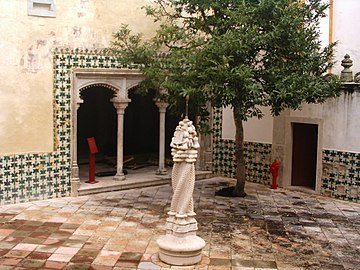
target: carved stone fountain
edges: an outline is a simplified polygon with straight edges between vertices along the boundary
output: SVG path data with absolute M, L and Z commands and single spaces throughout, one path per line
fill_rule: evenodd
M 173 161 L 174 163 L 172 173 L 172 183 L 173 195 L 170 209 L 166 223 L 166 235 L 159 238 L 157 242 L 159 246 L 159 258 L 164 262 L 171 265 L 192 265 L 201 261 L 201 252 L 205 245 L 205 241 L 195 234 L 198 228 L 194 210 L 193 199 L 193 194 L 195 182 L 195 166 L 199 145 L 197 134 L 192 122 L 186 116 L 176 128 L 171 142 Z

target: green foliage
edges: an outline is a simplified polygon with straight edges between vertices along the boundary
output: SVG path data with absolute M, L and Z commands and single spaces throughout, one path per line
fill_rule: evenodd
M 157 90 L 160 98 L 167 100 L 172 108 L 184 110 L 185 97 L 189 96 L 191 105 L 198 115 L 206 117 L 205 104 L 210 101 L 213 106 L 232 106 L 238 119 L 245 120 L 249 117 L 262 117 L 259 105 L 270 106 L 273 114 L 277 115 L 286 108 L 299 109 L 302 103 L 319 103 L 339 94 L 340 83 L 337 78 L 323 76 L 333 64 L 332 59 L 334 44 L 322 49 L 319 39 L 319 19 L 325 16 L 327 5 L 322 4 L 321 0 L 157 0 L 156 5 L 145 7 L 146 14 L 153 17 L 159 26 L 155 36 L 149 40 L 143 40 L 141 34 L 132 34 L 126 25 L 114 34 L 111 50 L 119 55 L 125 62 L 138 63 L 147 79 L 143 83 L 143 89 L 153 88 Z

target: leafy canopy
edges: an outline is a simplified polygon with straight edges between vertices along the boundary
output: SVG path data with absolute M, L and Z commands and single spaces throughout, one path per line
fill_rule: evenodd
M 299 109 L 302 102 L 313 103 L 324 102 L 327 98 L 335 96 L 339 93 L 339 82 L 336 78 L 324 75 L 333 64 L 332 58 L 334 43 L 322 49 L 319 39 L 319 20 L 324 17 L 327 6 L 319 0 L 157 0 L 154 5 L 145 7 L 147 15 L 152 16 L 159 26 L 154 38 L 144 41 L 141 34 L 132 34 L 127 25 L 114 34 L 111 50 L 119 55 L 123 61 L 139 64 L 147 79 L 143 83 L 143 87 L 157 89 L 160 98 L 166 99 L 172 107 L 183 106 L 184 96 L 189 96 L 191 104 L 201 113 L 205 103 L 209 101 L 216 107 L 232 106 L 238 119 L 245 120 L 249 117 L 263 115 L 258 106 L 271 106 L 273 115 L 278 115 L 284 108 Z

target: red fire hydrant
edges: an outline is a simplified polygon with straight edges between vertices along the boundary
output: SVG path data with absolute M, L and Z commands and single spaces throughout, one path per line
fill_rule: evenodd
M 277 181 L 279 166 L 279 162 L 278 164 L 277 160 L 273 160 L 275 161 L 270 165 L 270 172 L 272 175 L 272 182 L 271 189 L 277 189 Z

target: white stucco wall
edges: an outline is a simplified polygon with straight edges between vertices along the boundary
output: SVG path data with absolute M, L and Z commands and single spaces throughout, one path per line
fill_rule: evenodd
M 57 11 L 56 18 L 27 16 L 27 0 L 0 0 L 0 23 L 1 27 L 0 36 L 0 126 L 0 155 L 22 153 L 34 153 L 49 152 L 53 150 L 54 137 L 53 132 L 53 63 L 51 50 L 56 47 L 77 48 L 103 48 L 107 46 L 112 38 L 112 33 L 118 29 L 122 23 L 128 24 L 137 32 L 142 32 L 149 36 L 154 30 L 154 25 L 150 18 L 146 18 L 141 7 L 151 2 L 147 0 L 110 1 L 106 0 L 65 0 L 57 1 Z
M 320 19 L 320 23 L 319 25 L 321 37 L 320 38 L 322 46 L 324 47 L 328 45 L 330 40 L 330 9 L 327 9 L 326 13 L 327 15 L 327 17 Z M 323 0 L 323 3 L 327 3 L 330 1 Z
M 360 139 L 359 135 L 360 129 L 360 110 L 360 93 L 344 93 L 338 98 L 329 100 L 323 104 L 312 105 L 304 104 L 300 111 L 290 111 L 290 117 L 296 117 L 300 119 L 303 118 L 322 119 L 323 123 L 322 148 L 343 151 L 360 152 Z
M 353 61 L 353 65 L 352 69 L 355 73 L 360 71 L 360 41 L 359 37 L 360 11 L 360 0 L 333 0 L 334 6 L 333 33 L 332 40 L 338 42 L 336 49 L 335 57 L 338 61 L 333 70 L 336 75 L 343 69 L 341 65 L 341 61 L 345 54 L 349 54 Z
M 264 114 L 264 116 L 262 119 L 254 118 L 250 118 L 247 122 L 243 122 L 244 132 L 244 141 L 267 143 L 272 143 L 273 129 L 273 118 L 271 115 L 270 108 L 266 107 L 260 107 Z M 234 122 L 233 113 L 231 107 L 223 108 L 222 129 L 222 139 L 226 139 L 235 140 L 235 126 Z
M 323 119 L 323 135 L 322 140 L 323 144 L 323 148 L 332 149 L 343 151 L 351 151 L 360 152 L 360 146 L 359 134 L 360 130 L 360 122 L 356 120 L 360 118 L 360 93 L 343 93 L 338 99 L 330 99 L 325 104 L 311 105 L 304 104 L 301 110 L 289 112 L 292 117 L 309 118 Z M 326 23 L 331 24 L 333 29 L 332 40 L 338 42 L 336 50 L 335 58 L 337 62 L 332 71 L 335 74 L 339 76 L 343 68 L 341 64 L 345 54 L 349 54 L 353 62 L 352 70 L 354 74 L 360 71 L 360 43 L 358 26 L 360 22 L 360 1 L 356 0 L 333 0 L 333 22 L 329 21 L 329 18 L 325 18 L 320 25 L 325 36 L 326 33 Z M 323 42 L 327 39 L 323 37 Z

